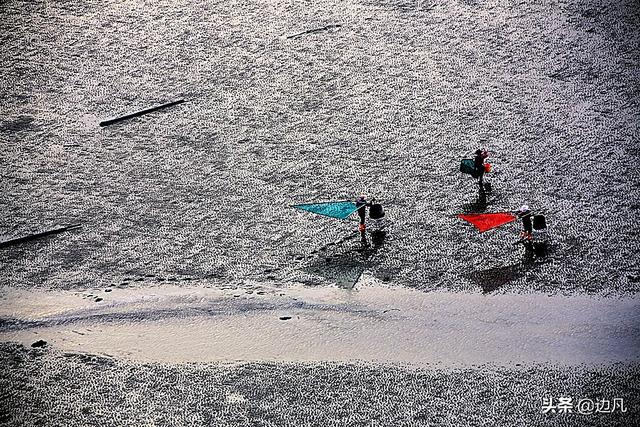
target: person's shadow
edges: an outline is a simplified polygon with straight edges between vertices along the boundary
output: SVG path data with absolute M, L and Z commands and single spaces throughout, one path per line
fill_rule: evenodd
M 375 230 L 368 233 L 359 234 L 360 242 L 354 241 L 355 234 L 336 242 L 328 244 L 313 252 L 317 256 L 302 269 L 308 273 L 320 276 L 334 283 L 338 286 L 345 289 L 352 289 L 359 280 L 361 275 L 371 264 L 373 256 L 384 246 L 387 235 L 386 230 Z
M 473 202 L 462 205 L 462 209 L 467 213 L 480 213 L 486 210 L 488 205 L 487 194 L 483 189 L 479 189 L 478 195 L 475 201 Z
M 548 246 L 541 246 L 535 248 L 525 249 L 521 262 L 515 263 L 511 265 L 475 271 L 468 274 L 468 278 L 482 289 L 482 294 L 487 294 L 493 292 L 510 283 L 524 276 L 530 271 L 536 268 L 551 261 L 548 257 L 552 248 Z

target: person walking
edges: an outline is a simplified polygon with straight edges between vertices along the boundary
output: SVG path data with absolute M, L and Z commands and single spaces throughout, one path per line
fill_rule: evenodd
M 360 195 L 356 200 L 356 206 L 358 207 L 357 211 L 359 218 L 359 225 L 358 229 L 362 235 L 366 230 L 366 209 L 369 204 L 366 199 L 366 195 Z
M 516 211 L 517 215 L 521 220 L 523 229 L 520 235 L 520 242 L 529 250 L 533 248 L 533 227 L 532 220 L 533 214 L 527 205 L 524 205 Z
M 486 149 L 478 149 L 475 153 L 474 160 L 474 164 L 479 181 L 480 190 L 484 192 L 484 185 L 483 178 L 485 171 L 485 159 L 488 158 L 488 153 Z

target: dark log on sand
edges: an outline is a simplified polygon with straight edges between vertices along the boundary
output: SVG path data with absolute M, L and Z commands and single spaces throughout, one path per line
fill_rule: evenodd
M 0 248 L 6 247 L 25 242 L 50 235 L 56 234 L 75 229 L 81 227 L 80 223 L 75 225 L 73 225 L 51 230 L 26 236 L 5 241 L 0 243 Z
M 157 106 L 143 110 L 139 111 L 119 117 L 102 121 L 98 124 L 103 127 L 110 125 L 124 120 L 141 116 L 145 114 L 159 110 L 165 108 L 180 104 L 185 102 L 184 98 L 179 100 L 174 101 Z
M 293 35 L 287 36 L 288 39 L 294 38 L 307 34 L 323 31 L 328 30 L 332 28 L 338 28 L 342 26 L 339 24 L 332 24 L 320 28 L 312 29 L 301 32 Z

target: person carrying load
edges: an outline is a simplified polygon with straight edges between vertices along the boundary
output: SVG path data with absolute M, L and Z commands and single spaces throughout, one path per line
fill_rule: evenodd
M 380 230 L 384 228 L 384 221 L 385 213 L 381 204 L 377 202 L 375 198 L 372 198 L 370 202 L 367 201 L 365 195 L 360 195 L 356 200 L 357 211 L 359 218 L 359 225 L 358 230 L 363 234 L 366 230 L 366 209 L 369 208 L 369 217 L 373 226 L 376 230 Z
M 516 213 L 522 222 L 523 230 L 520 234 L 520 240 L 516 243 L 522 243 L 528 251 L 529 250 L 544 251 L 548 244 L 550 239 L 547 227 L 545 216 L 540 214 L 533 214 L 527 205 L 523 205 Z
M 366 210 L 367 206 L 370 206 L 370 203 L 366 201 L 366 196 L 362 193 L 356 200 L 356 206 L 358 207 L 357 212 L 359 219 L 359 225 L 358 230 L 363 234 L 366 230 Z
M 527 205 L 523 205 L 517 212 L 518 217 L 520 218 L 522 222 L 523 230 L 520 234 L 520 238 L 525 242 L 532 242 L 532 233 L 533 229 L 532 224 L 532 218 L 533 214 L 529 209 Z
M 491 165 L 484 162 L 489 155 L 486 149 L 478 149 L 474 154 L 474 159 L 462 159 L 460 167 L 460 171 L 478 179 L 480 190 L 482 193 L 485 189 L 485 185 L 483 180 L 485 172 L 491 172 Z M 488 183 L 486 185 L 488 191 L 490 191 L 490 187 Z
M 485 148 L 484 150 L 478 149 L 475 153 L 474 162 L 474 166 L 479 179 L 479 185 L 481 189 L 484 189 L 483 182 L 484 173 L 487 171 L 485 163 L 485 159 L 488 158 L 488 153 Z M 490 171 L 490 165 L 489 168 Z

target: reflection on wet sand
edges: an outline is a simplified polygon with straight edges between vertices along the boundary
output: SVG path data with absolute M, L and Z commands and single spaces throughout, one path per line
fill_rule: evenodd
M 143 361 L 188 362 L 251 360 L 311 361 L 333 360 L 338 361 L 362 360 L 423 365 L 429 363 L 456 364 L 550 362 L 571 364 L 613 362 L 637 359 L 640 340 L 639 298 L 612 299 L 587 296 L 507 295 L 490 295 L 440 292 L 426 293 L 400 288 L 385 288 L 370 277 L 363 277 L 354 289 L 297 286 L 288 288 L 227 289 L 171 287 L 118 289 L 106 294 L 99 303 L 78 293 L 13 291 L 5 289 L 0 306 L 0 340 L 18 341 L 28 345 L 40 339 L 62 350 L 106 354 Z

